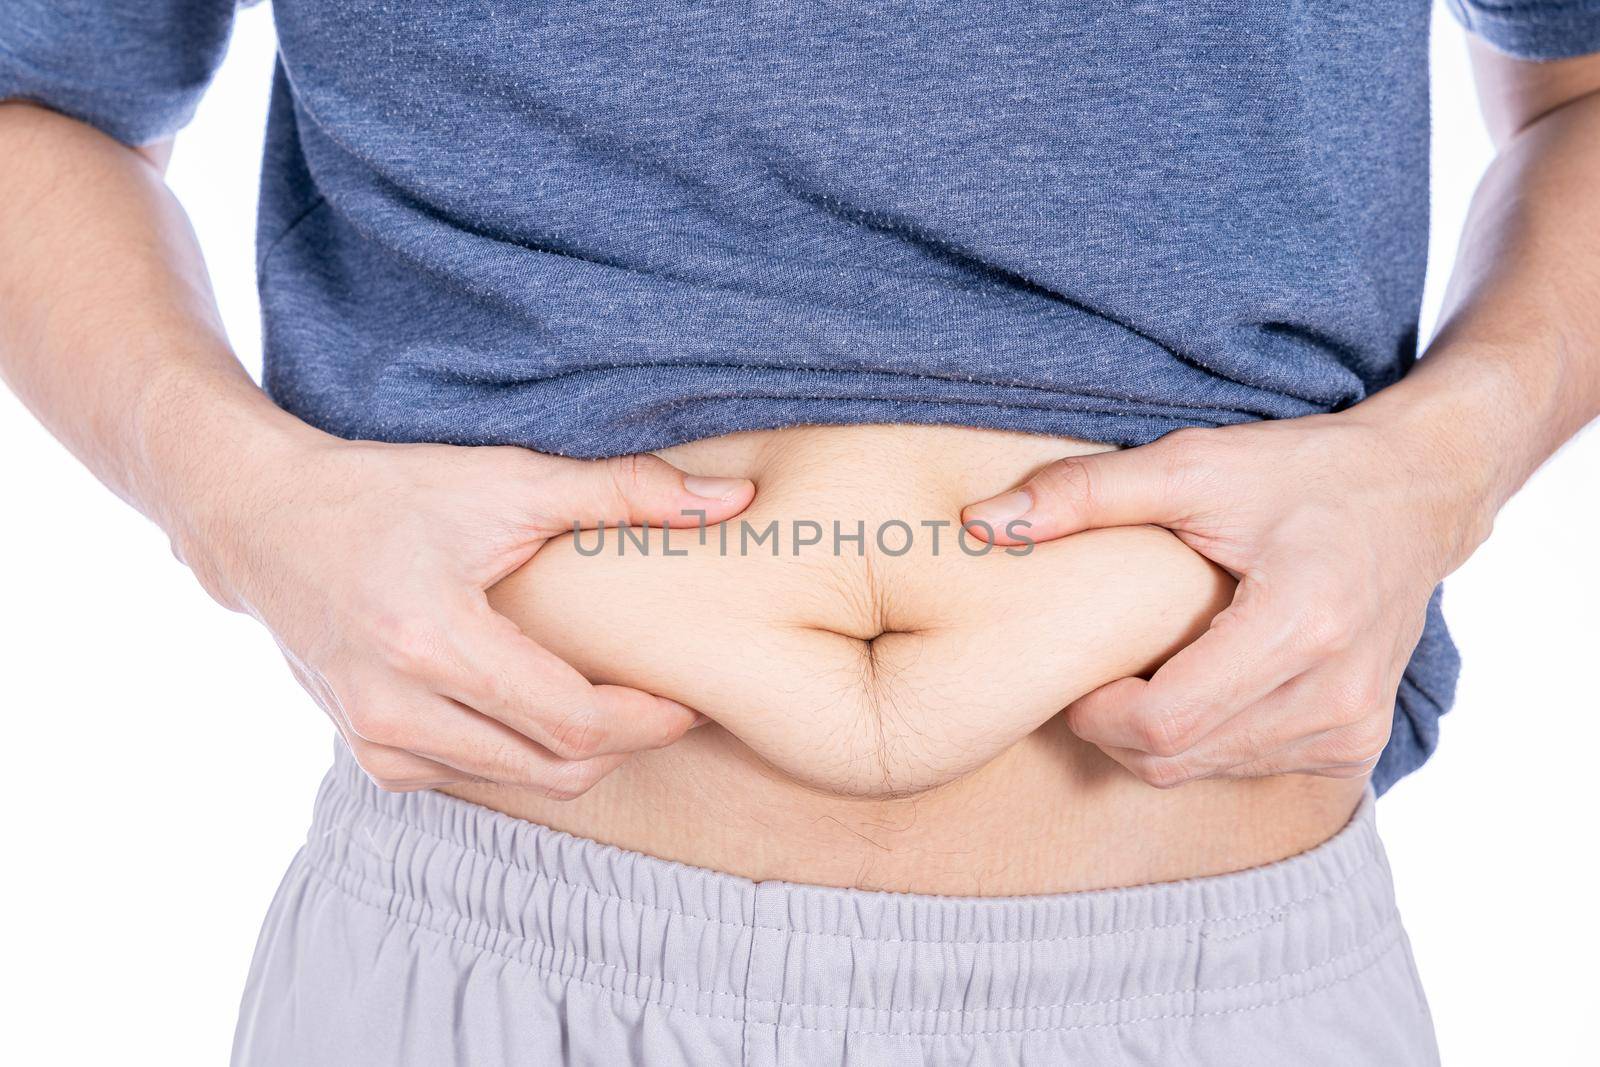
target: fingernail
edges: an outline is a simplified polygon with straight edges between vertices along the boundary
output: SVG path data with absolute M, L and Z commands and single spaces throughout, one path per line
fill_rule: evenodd
M 964 511 L 963 520 L 968 523 L 983 522 L 998 530 L 1010 521 L 1020 518 L 1028 513 L 1033 505 L 1031 494 L 1025 490 L 1018 489 L 971 506 Z
M 743 492 L 746 487 L 752 484 L 748 479 L 714 477 L 686 476 L 683 483 L 686 489 L 693 495 L 726 503 Z

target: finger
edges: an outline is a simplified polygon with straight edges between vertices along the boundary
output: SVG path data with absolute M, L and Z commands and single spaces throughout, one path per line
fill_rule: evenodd
M 1309 745 L 1304 749 L 1298 744 L 1284 751 L 1224 770 L 1204 771 L 1184 757 L 1163 758 L 1127 749 L 1106 748 L 1101 750 L 1140 780 L 1159 789 L 1176 788 L 1194 781 L 1216 778 L 1235 779 L 1277 776 L 1296 773 L 1336 778 L 1355 778 L 1370 775 L 1382 754 L 1371 755 L 1361 760 L 1340 762 L 1318 756 Z
M 1387 743 L 1392 726 L 1397 678 L 1386 684 L 1380 673 L 1345 659 L 1333 661 L 1290 682 L 1242 713 L 1201 746 L 1217 774 L 1242 777 L 1257 776 L 1267 767 L 1278 768 L 1266 773 L 1308 772 L 1373 765 Z
M 1189 430 L 1131 449 L 1065 458 L 1051 463 L 1014 490 L 968 506 L 962 513 L 963 522 L 973 525 L 973 534 L 1003 545 L 1053 539 L 1095 527 L 1148 524 L 1176 526 L 1189 516 L 1194 507 L 1193 491 L 1197 481 Z
M 529 789 L 556 799 L 571 799 L 582 794 L 627 758 L 623 755 L 610 755 L 577 761 L 560 759 L 543 747 L 501 723 L 478 714 L 452 700 L 430 695 L 408 700 L 402 697 L 370 705 L 353 716 L 361 744 L 386 752 L 397 752 L 442 770 L 451 780 L 488 782 Z
M 345 740 L 357 762 L 378 788 L 393 792 L 406 792 L 432 788 L 469 781 L 471 776 L 449 766 L 400 748 L 377 744 L 342 730 Z
M 1297 614 L 1282 596 L 1273 595 L 1248 577 L 1239 586 L 1232 605 L 1213 619 L 1208 630 L 1162 665 L 1147 682 L 1136 678 L 1120 679 L 1082 696 L 1065 709 L 1070 729 L 1080 737 L 1102 747 L 1124 748 L 1170 758 L 1185 753 L 1229 720 L 1311 666 L 1322 649 L 1302 640 Z
M 575 528 L 593 529 L 601 523 L 664 526 L 689 526 L 719 523 L 741 512 L 755 496 L 754 483 L 744 478 L 691 476 L 654 455 L 641 454 L 594 461 L 538 456 L 531 499 L 548 534 Z
M 1367 697 L 1368 687 L 1350 681 L 1351 667 L 1344 662 L 1301 674 L 1235 716 L 1185 751 L 1169 757 L 1129 748 L 1106 749 L 1118 762 L 1147 782 L 1167 787 L 1202 777 L 1242 777 L 1346 767 L 1365 763 L 1386 744 L 1390 714 L 1376 695 Z
M 1369 777 L 1375 769 L 1382 753 L 1358 761 L 1338 763 L 1313 758 L 1311 753 L 1297 752 L 1271 756 L 1250 764 L 1242 765 L 1219 774 L 1214 777 L 1237 779 L 1278 776 L 1289 774 L 1304 774 L 1319 777 L 1345 779 Z
M 1339 726 L 1297 739 L 1280 749 L 1249 761 L 1238 764 L 1219 773 L 1218 777 L 1241 778 L 1290 773 L 1302 773 L 1341 778 L 1365 777 L 1374 770 L 1387 744 L 1392 725 L 1392 710 L 1360 722 Z
M 493 611 L 484 601 L 457 610 L 435 640 L 422 639 L 415 647 L 390 661 L 401 673 L 427 682 L 435 691 L 508 727 L 567 761 L 664 747 L 696 724 L 696 711 L 676 702 L 627 687 L 591 684 L 577 670 L 523 634 L 509 619 Z
M 296 679 L 325 711 L 361 767 L 379 788 L 394 792 L 412 791 L 456 783 L 467 777 L 453 768 L 398 748 L 377 744 L 361 736 L 352 722 L 348 705 L 320 675 L 305 665 L 285 647 L 286 661 Z

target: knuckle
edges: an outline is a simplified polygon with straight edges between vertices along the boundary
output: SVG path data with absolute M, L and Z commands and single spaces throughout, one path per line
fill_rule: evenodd
M 550 730 L 549 748 L 559 758 L 570 761 L 586 760 L 600 753 L 608 737 L 608 732 L 593 709 L 580 708 L 570 710 L 560 715 Z
M 1373 763 L 1379 758 L 1387 743 L 1391 728 L 1391 723 L 1380 718 L 1369 718 L 1358 723 L 1335 731 L 1328 739 L 1321 756 L 1329 762 L 1338 765 L 1364 765 Z
M 450 679 L 471 706 L 479 710 L 494 710 L 512 708 L 516 704 L 514 688 L 503 676 L 488 670 L 475 671 L 460 671 Z
M 604 460 L 606 471 L 616 495 L 623 500 L 631 499 L 648 486 L 652 474 L 656 471 L 659 460 L 647 454 L 631 454 Z
M 1357 677 L 1347 681 L 1336 690 L 1333 701 L 1335 714 L 1339 723 L 1346 728 L 1358 729 L 1367 725 L 1383 703 L 1381 686 L 1374 679 Z
M 374 784 L 385 791 L 398 792 L 421 788 L 423 783 L 418 778 L 414 761 L 404 753 L 386 749 L 369 747 L 356 751 L 357 762 Z
M 1219 461 L 1215 431 L 1196 427 L 1188 427 L 1170 433 L 1159 440 L 1160 476 L 1169 495 L 1181 495 L 1184 491 L 1209 486 L 1215 483 L 1215 474 Z
M 1247 634 L 1254 623 L 1250 613 L 1237 603 L 1231 603 L 1213 617 L 1208 625 L 1208 629 L 1218 634 L 1230 635 L 1243 629 Z
M 375 625 L 380 654 L 384 663 L 402 674 L 418 675 L 427 673 L 438 658 L 441 645 L 439 637 L 432 625 L 409 617 L 390 616 L 379 620 Z
M 1163 790 L 1172 789 L 1187 783 L 1194 778 L 1194 774 L 1183 761 L 1166 757 L 1141 761 L 1135 769 L 1135 774 L 1145 783 L 1155 788 Z
M 1095 490 L 1094 478 L 1090 466 L 1078 458 L 1066 458 L 1056 462 L 1027 485 L 1036 505 L 1051 511 L 1072 511 L 1089 507 L 1093 502 Z
M 1165 758 L 1176 757 L 1187 751 L 1198 737 L 1199 729 L 1199 715 L 1183 709 L 1169 708 L 1156 713 L 1143 716 L 1136 721 L 1136 732 L 1143 749 L 1153 755 Z
M 578 798 L 591 789 L 603 776 L 604 770 L 594 761 L 569 761 L 558 766 L 543 785 L 542 791 L 547 798 L 558 800 L 570 800 Z
M 344 712 L 350 727 L 361 739 L 381 745 L 404 747 L 406 730 L 404 717 L 396 713 L 392 706 L 383 701 L 369 698 L 344 701 Z
M 513 745 L 501 744 L 479 753 L 474 764 L 474 771 L 489 781 L 509 785 L 521 785 L 539 789 L 543 784 L 538 766 Z
M 1301 615 L 1296 628 L 1299 641 L 1304 648 L 1311 652 L 1325 655 L 1339 653 L 1349 649 L 1355 637 L 1354 627 L 1348 617 L 1342 613 L 1325 607 L 1313 607 Z M 1335 593 L 1325 598 L 1316 598 L 1321 603 L 1336 603 L 1340 594 Z

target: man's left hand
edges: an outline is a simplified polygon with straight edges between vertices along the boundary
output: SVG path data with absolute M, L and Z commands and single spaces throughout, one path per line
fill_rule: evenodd
M 1344 413 L 1174 432 L 1144 447 L 1057 460 L 1014 491 L 968 507 L 962 519 L 988 523 L 998 544 L 1021 542 L 1002 533 L 1014 518 L 1027 521 L 1026 537 L 1042 542 L 1095 527 L 1151 524 L 1167 528 L 1195 550 L 1235 576 L 1239 583 L 1232 604 L 1213 619 L 1207 632 L 1145 679 L 1118 679 L 1076 700 L 1066 710 L 1070 728 L 1147 782 L 1164 788 L 1207 777 L 1242 777 L 1298 772 L 1355 778 L 1370 773 L 1388 740 L 1398 683 L 1420 635 L 1432 589 L 1489 533 L 1473 463 L 1449 449 L 1447 434 L 1402 428 L 1367 418 L 1358 407 Z

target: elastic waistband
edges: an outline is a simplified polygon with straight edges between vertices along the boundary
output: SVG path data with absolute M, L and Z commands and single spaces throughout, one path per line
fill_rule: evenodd
M 1240 873 L 1124 889 L 1029 897 L 963 898 L 880 893 L 751 880 L 661 860 L 582 839 L 439 794 L 382 792 L 342 750 L 319 792 L 311 835 L 300 859 L 311 875 L 403 921 L 548 974 L 702 1014 L 807 1028 L 905 1033 L 990 1032 L 1114 1025 L 1145 1019 L 1228 1013 L 1308 994 L 1376 964 L 1403 937 L 1369 791 L 1346 828 L 1324 844 L 1291 859 Z

